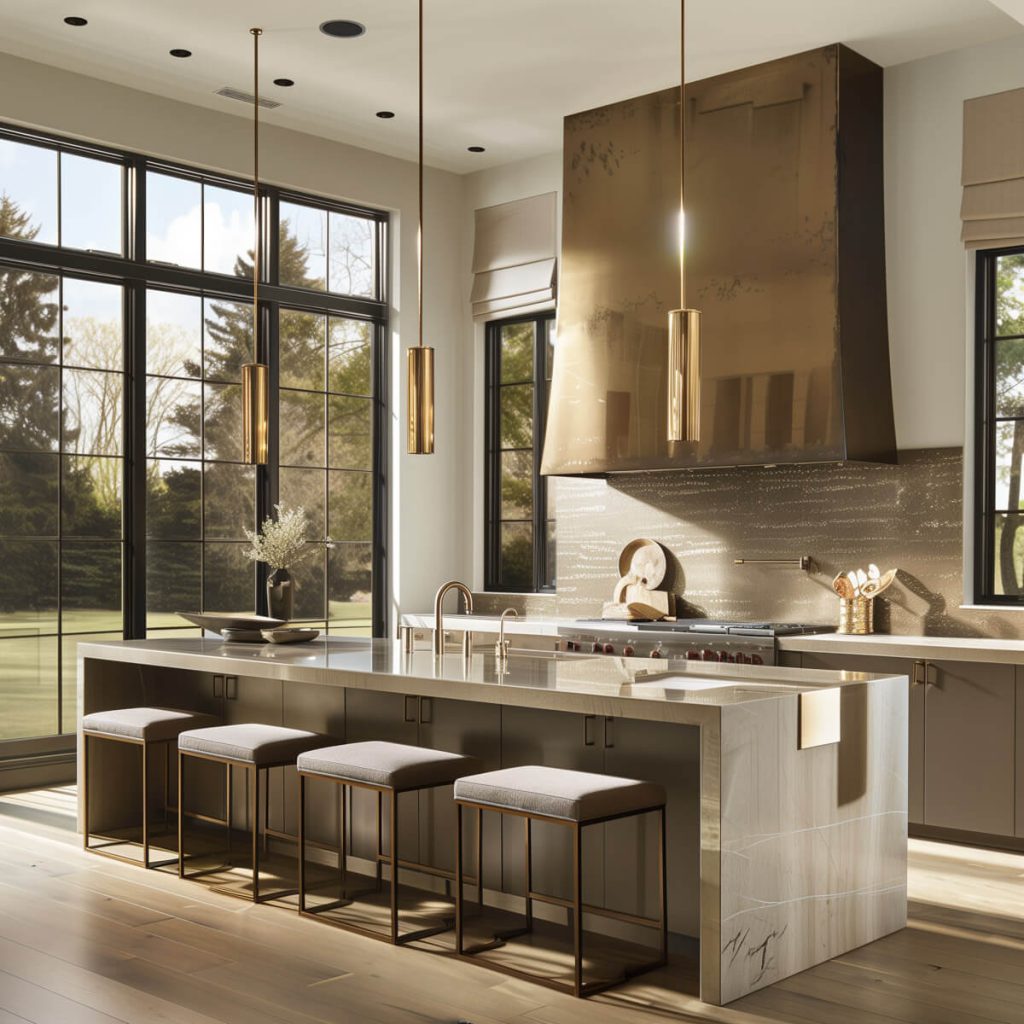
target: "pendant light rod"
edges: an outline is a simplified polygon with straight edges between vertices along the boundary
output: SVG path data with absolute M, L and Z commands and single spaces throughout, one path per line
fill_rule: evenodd
M 680 309 L 686 309 L 684 260 L 685 242 L 685 39 L 686 33 L 685 0 L 681 0 L 680 7 L 680 84 L 679 110 L 680 126 L 679 137 L 680 151 L 679 206 L 680 211 L 679 226 Z
M 418 345 L 423 348 L 423 284 L 424 280 L 423 259 L 424 162 L 424 73 L 423 69 L 424 41 L 424 27 L 423 0 L 418 0 L 418 218 L 417 241 L 417 284 L 418 306 Z
M 262 230 L 260 213 L 259 176 L 259 43 L 263 29 L 258 27 L 254 27 L 249 30 L 253 37 L 253 104 L 254 118 L 253 141 L 253 185 L 255 242 L 253 273 L 253 340 L 255 357 L 259 359 L 259 284 L 261 273 Z

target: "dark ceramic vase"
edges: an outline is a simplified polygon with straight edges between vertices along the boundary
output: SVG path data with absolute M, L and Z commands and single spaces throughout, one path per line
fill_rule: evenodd
M 289 572 L 286 568 L 272 570 L 267 579 L 268 615 L 273 618 L 289 621 L 293 618 L 294 596 L 295 584 Z

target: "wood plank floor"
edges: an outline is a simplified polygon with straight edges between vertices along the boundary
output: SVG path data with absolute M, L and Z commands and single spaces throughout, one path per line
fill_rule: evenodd
M 336 1022 L 343 1024 L 455 1024 L 637 1024 L 654 1021 L 781 1022 L 832 1024 L 984 1024 L 1024 1024 L 1024 856 L 917 841 L 911 841 L 911 923 L 907 929 L 722 1008 L 706 1006 L 691 994 L 673 988 L 670 978 L 693 971 L 652 974 L 581 1004 L 570 997 L 452 959 L 439 944 L 426 949 L 396 948 L 298 917 L 276 906 L 254 906 L 169 874 L 146 871 L 83 853 L 73 829 L 75 801 L 72 788 L 0 795 L 0 1024 L 250 1024 Z

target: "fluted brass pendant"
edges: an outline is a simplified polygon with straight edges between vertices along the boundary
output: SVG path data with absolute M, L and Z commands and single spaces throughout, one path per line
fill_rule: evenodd
M 408 453 L 413 455 L 434 454 L 434 348 L 427 346 L 413 346 L 408 349 Z
M 701 312 L 693 309 L 677 309 L 669 312 L 668 386 L 668 408 L 667 437 L 670 442 L 699 442 L 700 428 L 700 350 Z
M 258 363 L 242 364 L 243 460 L 246 464 L 257 465 L 266 465 L 269 459 L 269 387 L 268 366 Z

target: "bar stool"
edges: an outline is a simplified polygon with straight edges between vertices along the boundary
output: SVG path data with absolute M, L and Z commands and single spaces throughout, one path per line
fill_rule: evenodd
M 663 966 L 667 961 L 667 898 L 665 862 L 665 790 L 655 783 L 541 766 L 522 766 L 463 777 L 454 784 L 457 809 L 456 870 L 456 951 L 463 958 L 498 947 L 507 939 L 533 931 L 533 900 L 566 908 L 571 913 L 574 952 L 573 981 L 570 985 L 488 960 L 485 966 L 581 997 L 602 991 L 631 977 Z M 478 823 L 485 810 L 524 818 L 525 830 L 525 927 L 498 936 L 491 942 L 464 949 L 462 808 L 477 809 Z M 655 920 L 582 904 L 582 831 L 584 827 L 648 813 L 659 815 L 658 865 L 660 914 Z M 660 931 L 660 955 L 653 961 L 625 968 L 621 979 L 587 983 L 583 976 L 583 913 L 603 916 Z M 568 900 L 533 891 L 531 857 L 532 823 L 536 821 L 555 823 L 571 829 L 573 854 L 572 898 Z
M 261 897 L 259 890 L 259 819 L 260 773 L 279 767 L 294 766 L 296 757 L 305 750 L 322 746 L 330 738 L 313 732 L 271 725 L 248 723 L 227 725 L 183 731 L 178 737 L 179 831 L 179 878 L 198 877 L 186 873 L 184 846 L 184 784 L 186 759 L 191 758 L 219 763 L 225 765 L 226 805 L 225 823 L 227 827 L 229 853 L 231 844 L 232 768 L 246 769 L 249 785 L 249 816 L 251 828 L 252 900 L 258 902 L 272 897 Z M 265 784 L 265 823 L 264 834 L 295 841 L 295 837 L 269 830 L 269 785 Z M 271 895 L 279 897 L 290 893 L 279 892 Z M 241 894 L 225 889 L 231 896 Z
M 90 789 L 89 784 L 90 744 L 98 741 L 127 744 L 139 747 L 141 752 L 142 824 L 142 863 L 145 868 L 166 866 L 175 862 L 173 858 L 150 865 L 149 800 L 149 750 L 151 746 L 164 744 L 166 753 L 164 775 L 164 813 L 168 812 L 171 768 L 170 761 L 171 746 L 183 730 L 216 724 L 217 718 L 208 714 L 163 708 L 139 707 L 96 712 L 84 716 L 82 722 L 83 748 L 83 845 L 85 850 L 127 863 L 138 864 L 139 860 L 90 845 Z M 111 840 L 108 845 L 122 845 L 118 840 Z
M 332 782 L 342 787 L 341 839 L 339 853 L 339 869 L 343 881 L 346 873 L 345 787 L 366 789 L 378 793 L 377 848 L 377 883 L 379 887 L 382 859 L 390 865 L 390 929 L 385 933 L 351 923 L 320 918 L 339 927 L 398 945 L 450 930 L 451 923 L 399 935 L 398 876 L 400 868 L 418 870 L 454 881 L 455 873 L 400 859 L 398 855 L 398 798 L 401 794 L 450 785 L 457 779 L 479 769 L 479 761 L 472 757 L 410 745 L 379 741 L 366 741 L 310 750 L 297 758 L 300 790 L 299 841 L 299 914 L 316 918 L 326 911 L 350 904 L 355 901 L 343 898 L 315 909 L 307 908 L 305 812 L 307 780 L 318 779 Z M 381 852 L 381 800 L 384 793 L 390 796 L 390 854 L 384 858 Z

